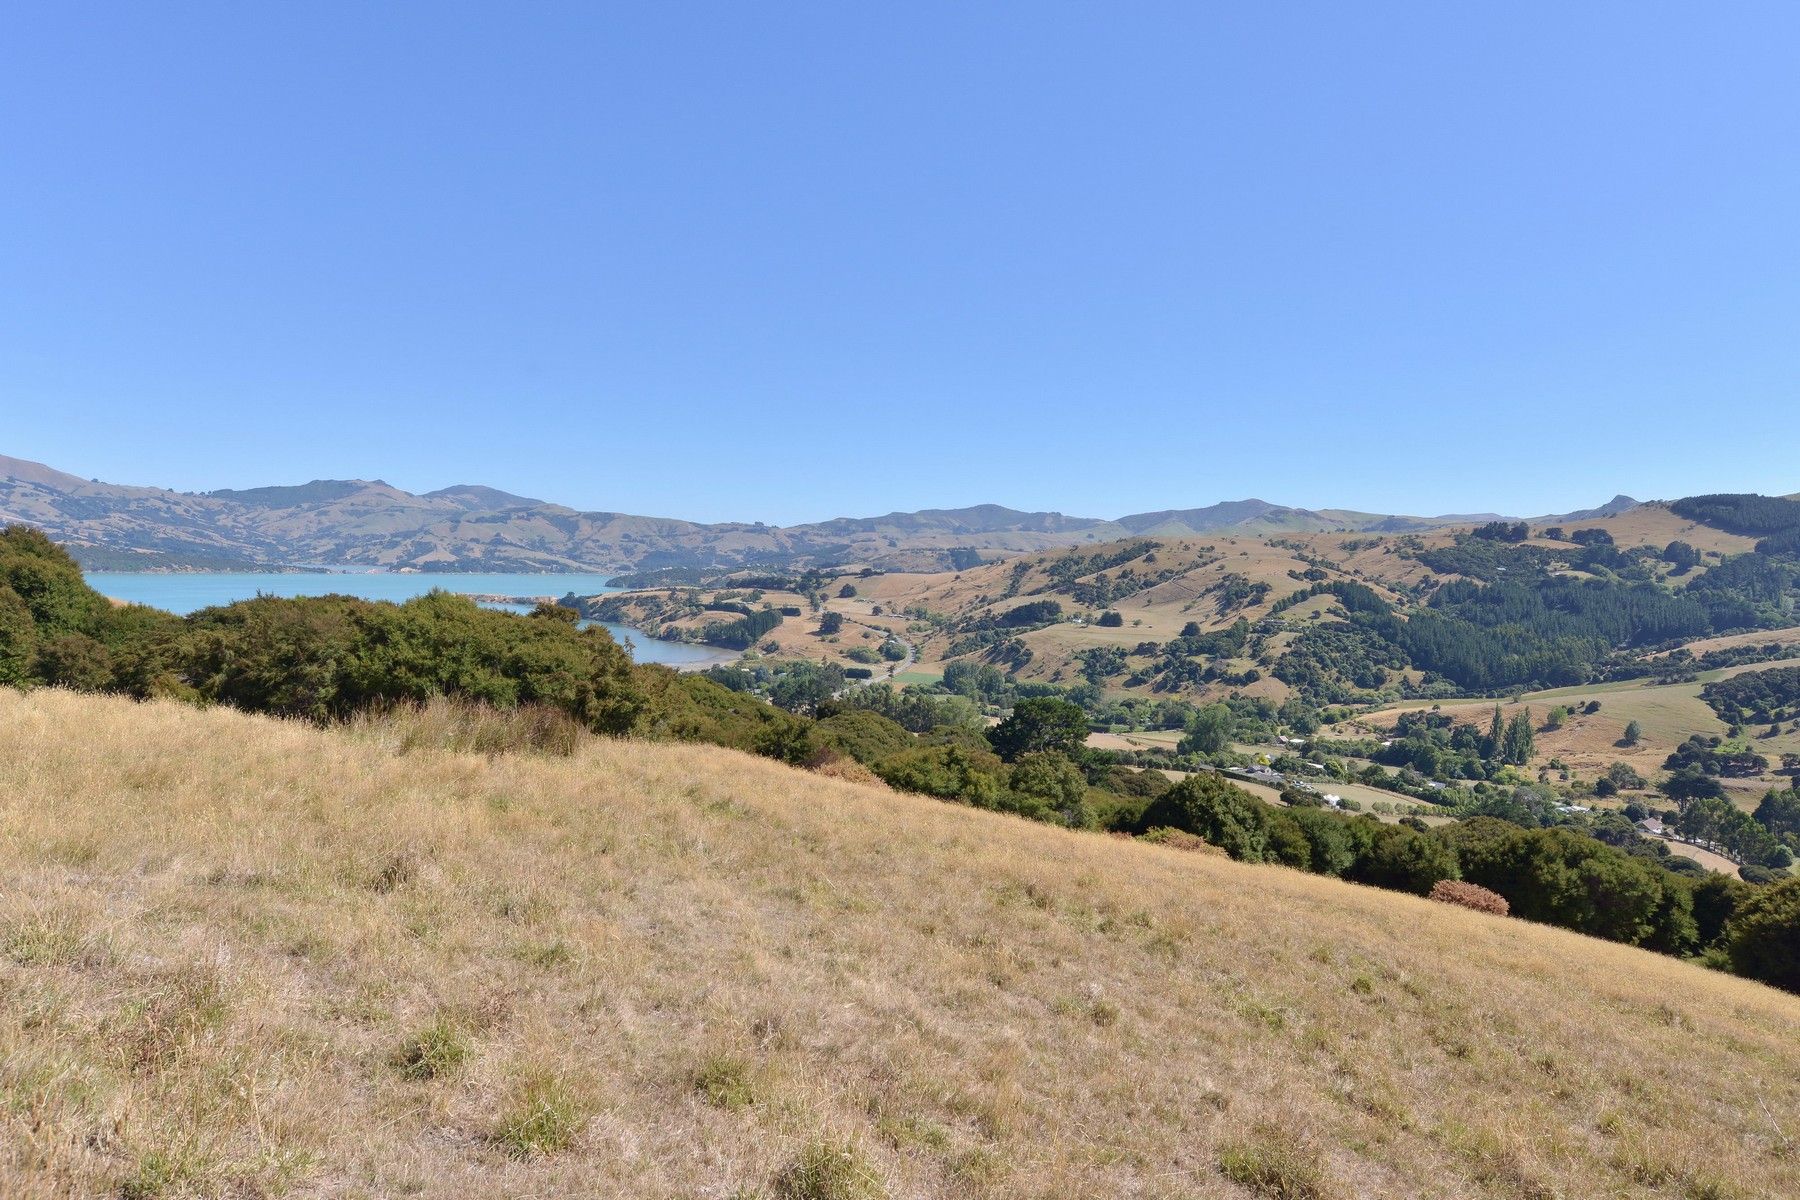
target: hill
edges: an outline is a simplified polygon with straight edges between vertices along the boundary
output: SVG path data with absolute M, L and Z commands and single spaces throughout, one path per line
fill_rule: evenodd
M 570 759 L 405 751 L 377 725 L 356 736 L 214 709 L 0 689 L 0 729 L 20 753 L 1 757 L 0 1188 L 8 1197 L 322 1194 L 870 1197 L 1099 1195 L 1333 1197 L 1770 1196 L 1800 1193 L 1792 1116 L 1800 1107 L 1800 1001 L 1645 951 L 1271 867 L 1069 831 L 814 776 L 720 749 L 590 740 Z
M 683 568 L 790 567 L 848 563 L 876 564 L 888 569 L 935 571 L 973 553 L 1012 554 L 1111 541 L 1148 530 L 1182 535 L 1225 529 L 1246 533 L 1370 528 L 1423 529 L 1463 522 L 1465 517 L 1422 518 L 1288 508 L 1258 500 L 1105 519 L 1020 511 L 990 504 L 778 527 L 756 522 L 705 523 L 611 512 L 585 512 L 476 484 L 460 484 L 416 496 L 379 480 L 315 480 L 305 484 L 193 493 L 88 481 L 37 463 L 0 456 L 0 522 L 32 523 L 71 548 L 90 566 L 112 569 L 240 569 L 301 564 L 443 571 L 629 571 Z
M 1089 678 L 1118 693 L 1138 689 L 1176 697 L 1205 698 L 1236 692 L 1280 701 L 1305 690 L 1314 701 L 1341 702 L 1366 689 L 1338 676 L 1315 682 L 1297 666 L 1346 612 L 1343 599 L 1327 591 L 1305 597 L 1307 590 L 1355 585 L 1371 589 L 1383 602 L 1401 608 L 1427 599 L 1440 584 L 1463 579 L 1506 581 L 1508 554 L 1527 559 L 1540 575 L 1562 574 L 1597 583 L 1620 575 L 1612 549 L 1687 542 L 1698 560 L 1684 572 L 1653 557 L 1638 566 L 1646 582 L 1682 590 L 1728 556 L 1752 552 L 1757 539 L 1697 524 L 1659 504 L 1635 504 L 1579 525 L 1544 526 L 1517 548 L 1472 537 L 1468 527 L 1396 533 L 1282 533 L 1200 536 L 1151 532 L 1109 543 L 983 562 L 960 571 L 888 574 L 854 581 L 855 597 L 836 598 L 825 588 L 827 606 L 917 641 L 926 664 L 973 658 L 995 663 L 1023 681 L 1072 685 Z M 1188 670 L 1168 657 L 1184 637 L 1225 632 L 1242 620 L 1253 634 L 1227 652 L 1214 645 L 1203 650 L 1209 671 Z M 1012 621 L 1013 610 L 1049 601 L 1059 605 L 1059 619 Z M 1417 684 L 1424 674 L 1404 663 L 1381 666 L 1384 680 Z M 1583 528 L 1601 530 L 1611 541 L 1603 552 L 1566 540 Z M 1116 626 L 1095 623 L 1107 609 L 1119 614 Z M 1572 559 L 1591 567 L 1594 574 L 1557 565 Z M 1294 672 L 1277 669 L 1290 653 L 1298 653 Z M 1089 666 L 1094 654 L 1118 656 L 1098 668 Z

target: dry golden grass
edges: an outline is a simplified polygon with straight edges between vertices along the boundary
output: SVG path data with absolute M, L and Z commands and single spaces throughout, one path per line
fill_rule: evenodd
M 1641 951 L 1317 877 L 1044 826 L 826 779 L 718 749 L 584 741 L 572 757 L 471 755 L 167 704 L 0 691 L 0 1195 L 16 1200 L 55 1196 L 1234 1197 L 1800 1196 L 1800 999 Z

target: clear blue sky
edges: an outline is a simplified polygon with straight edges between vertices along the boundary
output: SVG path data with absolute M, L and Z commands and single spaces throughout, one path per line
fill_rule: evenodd
M 1800 488 L 1800 7 L 1793 4 L 1201 4 L 42 4 L 10 6 L 0 37 L 0 450 L 86 475 L 194 489 L 376 475 L 413 490 L 477 481 L 586 508 L 778 522 L 987 501 L 1100 516 L 1243 497 L 1384 511 L 1558 511 L 1611 497 Z

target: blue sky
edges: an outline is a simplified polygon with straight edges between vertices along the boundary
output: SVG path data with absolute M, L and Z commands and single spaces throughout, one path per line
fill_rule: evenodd
M 0 450 L 89 476 L 197 489 L 376 475 L 413 490 L 477 481 L 586 508 L 779 522 L 989 501 L 1099 516 L 1245 497 L 1381 511 L 1558 511 L 1629 494 L 1800 490 L 1800 7 L 1784 4 L 1184 4 L 14 5 L 0 48 Z

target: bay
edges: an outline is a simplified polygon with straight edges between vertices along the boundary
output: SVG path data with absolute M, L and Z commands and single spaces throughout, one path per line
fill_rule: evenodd
M 607 576 L 592 574 L 517 574 L 354 572 L 300 572 L 290 573 L 178 572 L 172 573 L 90 572 L 84 575 L 90 587 L 116 600 L 156 607 L 181 615 L 262 595 L 287 597 L 344 594 L 372 600 L 401 602 L 437 589 L 476 596 L 541 597 L 559 598 L 570 593 L 586 596 L 621 590 L 607 585 Z M 731 658 L 730 653 L 709 647 L 652 638 L 622 625 L 599 623 L 631 653 L 634 661 L 690 668 Z M 526 612 L 530 606 L 483 601 L 491 607 Z

